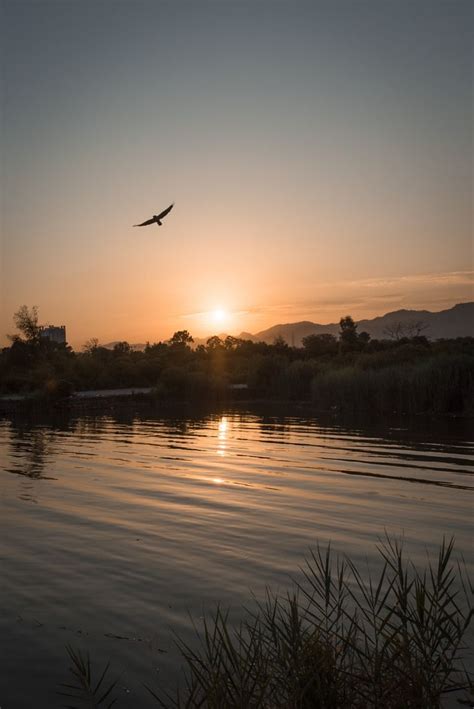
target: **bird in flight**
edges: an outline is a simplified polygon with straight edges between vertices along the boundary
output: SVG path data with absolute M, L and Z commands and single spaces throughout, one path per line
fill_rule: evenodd
M 154 223 L 158 226 L 162 226 L 162 219 L 170 212 L 174 205 L 173 202 L 169 207 L 164 210 L 158 215 L 156 215 L 140 224 L 134 225 L 132 226 L 138 226 L 138 227 L 150 225 Z

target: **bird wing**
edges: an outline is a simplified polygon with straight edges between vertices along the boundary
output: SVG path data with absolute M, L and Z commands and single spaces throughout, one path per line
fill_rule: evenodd
M 140 224 L 134 225 L 132 226 L 136 226 L 139 227 L 149 225 L 155 223 L 156 221 L 155 217 L 152 218 Z
M 158 218 L 158 220 L 162 219 L 164 217 L 170 212 L 174 205 L 174 203 L 172 203 L 169 207 L 160 213 L 157 218 Z

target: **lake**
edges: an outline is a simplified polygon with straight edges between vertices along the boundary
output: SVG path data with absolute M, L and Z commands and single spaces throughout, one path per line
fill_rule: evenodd
M 238 615 L 241 604 L 264 595 L 266 586 L 283 590 L 289 588 L 310 547 L 330 541 L 336 551 L 348 553 L 355 560 L 378 565 L 375 546 L 385 532 L 404 536 L 407 549 L 415 562 L 424 563 L 427 552 L 434 552 L 444 534 L 456 536 L 456 551 L 471 561 L 474 442 L 470 422 L 459 420 L 423 420 L 357 425 L 319 418 L 303 407 L 256 407 L 206 410 L 170 408 L 160 413 L 126 408 L 104 415 L 13 415 L 0 417 L 1 565 L 0 594 L 1 657 L 0 698 L 1 709 L 51 709 L 65 702 L 56 694 L 58 682 L 68 681 L 65 644 L 90 650 L 98 668 L 110 658 L 114 675 L 119 675 L 120 707 L 151 707 L 141 683 L 174 687 L 179 667 L 172 633 L 192 638 L 192 622 L 220 603 Z

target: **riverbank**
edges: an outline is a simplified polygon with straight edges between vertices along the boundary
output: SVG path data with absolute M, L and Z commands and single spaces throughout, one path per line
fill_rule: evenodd
M 160 398 L 153 387 L 127 387 L 122 388 L 87 390 L 74 392 L 66 396 L 51 396 L 40 391 L 23 394 L 13 394 L 0 396 L 0 413 L 35 408 L 44 409 L 65 409 L 105 408 L 122 404 L 140 403 L 148 405 L 167 404 L 193 403 L 193 400 L 182 398 L 178 399 Z M 249 403 L 255 402 L 255 399 L 248 399 L 248 387 L 244 385 L 229 385 L 225 396 L 220 396 L 219 401 L 241 401 Z M 214 403 L 216 399 L 211 399 L 209 403 Z
M 150 396 L 159 401 L 207 401 L 211 402 L 241 400 L 309 401 L 317 410 L 347 412 L 359 415 L 416 414 L 474 414 L 474 337 L 432 342 L 421 336 L 397 341 L 354 341 L 317 339 L 309 341 L 300 349 L 278 341 L 273 345 L 243 341 L 223 343 L 211 339 L 207 346 L 191 350 L 188 346 L 157 343 L 138 353 L 124 347 L 109 350 L 100 346 L 81 353 L 24 343 L 15 343 L 0 354 L 0 394 L 5 396 L 0 406 L 15 406 L 25 398 L 40 398 L 43 406 L 76 405 L 77 401 L 121 400 L 126 397 Z
M 360 413 L 334 406 L 324 409 L 311 400 L 304 399 L 297 401 L 290 399 L 251 398 L 237 395 L 207 400 L 157 398 L 153 389 L 144 387 L 78 392 L 66 398 L 53 399 L 39 395 L 13 395 L 0 397 L 0 415 L 19 414 L 77 413 L 108 414 L 119 410 L 156 413 L 172 411 L 202 410 L 209 411 L 231 409 L 242 410 L 258 408 L 276 410 L 283 415 L 288 410 L 295 410 L 330 421 L 370 422 L 379 419 L 385 421 L 408 421 L 417 419 L 474 421 L 474 412 L 444 412 L 422 411 L 414 413 L 400 412 L 395 410 L 381 415 L 376 411 Z
M 78 408 L 89 406 L 103 405 L 108 406 L 110 403 L 124 401 L 128 403 L 134 399 L 151 401 L 152 387 L 139 387 L 138 388 L 106 389 L 75 392 L 65 397 L 49 397 L 39 392 L 34 392 L 27 394 L 13 394 L 0 397 L 0 413 L 21 410 L 39 408 L 39 409 Z

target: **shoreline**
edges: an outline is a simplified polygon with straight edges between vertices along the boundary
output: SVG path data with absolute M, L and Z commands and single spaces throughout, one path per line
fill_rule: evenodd
M 143 409 L 163 410 L 190 407 L 208 409 L 227 407 L 256 407 L 260 406 L 281 408 L 285 407 L 302 409 L 316 416 L 330 417 L 334 419 L 366 420 L 371 418 L 370 414 L 363 415 L 336 407 L 326 408 L 319 408 L 315 402 L 307 399 L 285 399 L 242 396 L 244 392 L 240 390 L 229 392 L 227 396 L 210 399 L 171 399 L 157 398 L 152 387 L 129 387 L 121 389 L 88 390 L 77 392 L 67 397 L 53 398 L 41 396 L 36 393 L 28 394 L 16 394 L 0 396 L 0 415 L 12 413 L 40 413 L 59 412 L 84 413 L 97 411 L 104 412 L 131 407 Z M 406 419 L 421 418 L 459 420 L 466 421 L 474 419 L 474 412 L 457 412 L 447 413 L 424 411 L 413 413 L 394 411 L 383 416 L 385 420 L 399 418 Z

